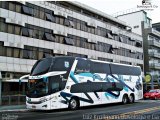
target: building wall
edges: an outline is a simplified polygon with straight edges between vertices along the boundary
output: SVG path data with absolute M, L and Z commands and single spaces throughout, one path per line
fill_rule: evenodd
M 152 27 L 155 29 L 160 32 L 160 22 L 152 24 Z
M 160 39 L 160 32 L 157 31 L 152 28 L 153 29 L 150 29 L 148 33 L 149 34 L 148 38 L 149 36 L 149 47 L 148 51 L 149 57 L 149 69 L 150 73 L 153 77 L 154 81 L 153 79 L 154 84 L 154 88 L 158 88 L 160 87 L 159 83 L 160 85 L 160 43 L 159 45 Z
M 95 59 L 104 60 L 112 62 L 118 62 L 126 64 L 139 65 L 143 67 L 143 57 L 142 40 L 142 36 L 126 30 L 127 25 L 123 22 L 110 16 L 96 10 L 92 11 L 92 9 L 88 7 L 83 7 L 76 4 L 79 9 L 84 13 L 78 12 L 75 10 L 67 9 L 64 7 L 60 7 L 59 4 L 48 2 L 40 1 L 42 2 L 32 2 L 30 1 L 26 2 L 22 2 L 0 2 L 0 23 L 2 27 L 0 29 L 0 70 L 2 74 L 3 81 L 9 79 L 18 78 L 21 74 L 25 74 L 29 73 L 33 65 L 38 59 L 51 55 L 55 56 L 62 55 L 68 55 L 84 57 Z M 94 13 L 94 17 L 84 14 L 86 9 Z M 9 76 L 5 75 L 10 72 Z M 72 4 L 75 2 L 70 2 L 68 3 Z M 101 15 L 100 19 L 97 18 Z M 107 21 L 103 20 L 107 19 Z
M 144 21 L 144 16 L 143 12 L 134 12 L 136 13 L 132 14 L 129 13 L 125 15 L 121 15 L 117 17 L 119 19 L 127 22 L 130 27 L 131 25 L 132 31 L 132 32 L 136 33 L 140 35 L 142 35 L 142 29 L 141 22 Z
M 159 24 L 158 23 L 154 24 L 152 29 L 152 25 L 151 24 L 152 20 L 147 16 L 146 12 L 142 11 L 137 11 L 135 12 L 134 12 L 118 16 L 119 19 L 121 20 L 128 21 L 132 27 L 133 32 L 135 32 L 141 34 L 143 38 L 143 42 L 144 60 L 144 74 L 151 74 L 152 76 L 152 78 L 151 83 L 148 84 L 149 88 L 149 89 L 154 88 L 160 87 L 159 82 L 160 84 L 159 80 L 160 76 L 159 77 L 160 69 L 160 43 L 159 45 L 160 39 L 160 32 L 156 31 L 158 30 L 153 29 L 154 28 L 156 28 L 157 29 Z M 135 28 L 133 27 L 137 25 L 138 25 L 141 27 L 134 29 Z
M 144 28 L 148 28 L 151 27 L 152 23 L 152 20 L 149 18 L 148 17 L 146 12 L 142 10 L 141 11 L 137 11 L 130 13 L 125 14 L 117 16 L 117 18 L 126 22 L 131 26 L 132 30 L 132 32 L 136 33 L 140 35 L 144 34 L 143 33 L 142 31 Z M 144 24 L 143 26 L 141 25 Z
M 145 74 L 149 73 L 149 58 L 148 51 L 149 47 L 148 40 L 148 31 L 146 28 L 145 30 L 143 29 L 142 33 L 143 31 L 143 43 L 144 57 L 144 65 L 145 63 L 144 68 L 144 74 L 147 75 Z M 144 22 L 142 22 L 142 26 L 144 27 Z

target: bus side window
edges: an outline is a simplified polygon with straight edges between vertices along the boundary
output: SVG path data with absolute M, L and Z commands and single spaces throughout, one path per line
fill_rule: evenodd
M 79 58 L 75 71 L 76 74 L 86 72 L 90 72 L 90 64 L 88 60 L 80 59 Z
M 69 58 L 63 59 L 65 58 L 56 58 L 56 60 L 55 60 L 53 65 L 51 67 L 50 72 L 57 71 L 66 71 L 67 73 L 62 75 L 64 79 L 67 79 L 71 68 L 73 63 L 74 59 Z
M 108 63 L 103 63 L 95 62 L 91 61 L 90 66 L 90 72 L 93 73 L 103 73 L 110 74 L 111 72 L 110 73 L 110 68 Z
M 49 88 L 51 93 L 57 92 L 64 89 L 66 84 L 66 81 L 62 81 L 62 80 L 61 76 L 57 75 L 58 76 L 53 76 L 49 78 L 49 85 L 50 87 Z
M 51 90 L 54 91 L 59 91 L 59 87 L 60 89 L 59 84 L 58 82 L 54 82 L 56 83 L 52 83 L 51 86 Z
M 61 82 L 61 80 L 59 76 L 55 76 L 48 78 L 50 79 L 49 82 L 50 82 L 49 85 L 50 86 L 49 89 L 51 90 L 48 90 L 52 93 L 59 92 L 57 91 L 61 90 L 60 86 Z
M 126 75 L 132 75 L 139 76 L 141 73 L 141 71 L 139 67 L 126 66 L 120 65 L 112 64 L 110 65 L 111 67 L 112 74 Z

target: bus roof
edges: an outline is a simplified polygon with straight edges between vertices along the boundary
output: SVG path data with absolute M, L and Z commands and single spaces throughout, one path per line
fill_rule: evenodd
M 105 63 L 119 65 L 127 66 L 134 67 L 141 67 L 139 66 L 131 65 L 119 63 L 109 62 L 105 61 L 97 60 L 86 58 L 77 57 L 69 56 L 52 56 L 50 57 L 46 57 L 49 58 L 68 58 L 79 59 L 90 60 L 96 62 Z M 47 58 L 42 58 L 45 59 Z
M 127 66 L 134 67 L 141 67 L 139 66 L 131 65 L 119 63 L 109 62 L 105 61 L 97 60 L 87 58 L 83 58 L 77 57 L 75 58 L 77 59 L 81 58 L 80 59 L 90 60 L 96 62 L 105 63 L 119 65 Z

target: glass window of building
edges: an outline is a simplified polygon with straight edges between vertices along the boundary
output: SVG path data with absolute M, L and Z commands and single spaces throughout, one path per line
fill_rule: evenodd
M 91 29 L 91 33 L 94 34 L 95 34 L 95 28 L 92 27 Z
M 43 8 L 40 8 L 40 12 L 39 10 L 40 14 L 40 19 L 44 19 L 45 13 Z
M 13 55 L 13 57 L 18 58 L 20 57 L 20 49 L 16 48 L 14 48 Z
M 63 25 L 64 25 L 64 18 L 60 17 L 60 24 Z
M 46 17 L 47 22 L 48 21 L 55 22 L 55 18 L 51 15 L 53 14 L 47 13 L 45 13 Z
M 22 28 L 22 35 L 25 36 L 29 37 L 29 33 L 28 28 Z
M 31 57 L 36 60 L 38 59 L 38 55 L 37 50 L 33 50 L 32 53 L 33 56 Z
M 0 7 L 5 9 L 5 1 L 0 1 Z
M 64 37 L 62 36 L 60 36 L 59 41 L 59 43 L 63 44 L 64 42 Z
M 45 32 L 40 30 L 39 33 L 39 39 L 43 39 L 44 33 Z
M 0 42 L 0 56 L 5 56 L 6 50 L 4 46 L 3 47 L 3 42 Z
M 39 31 L 36 29 L 34 29 L 33 32 L 33 37 L 39 39 Z
M 59 36 L 56 35 L 55 38 L 55 42 L 57 42 L 58 44 L 59 40 Z
M 79 31 L 81 27 L 79 26 L 81 25 L 80 20 L 77 20 L 77 28 Z
M 69 23 L 70 27 L 74 27 L 74 25 L 73 21 L 69 21 Z
M 0 21 L 0 31 L 3 32 L 7 32 L 7 24 L 5 24 L 5 23 Z
M 73 28 L 77 29 L 77 21 L 74 17 L 73 19 L 74 27 Z
M 56 17 L 56 23 L 59 24 L 60 24 L 60 19 L 57 15 Z
M 70 45 L 74 45 L 73 39 L 67 38 L 67 37 L 63 40 L 65 40 L 65 44 Z
M 15 33 L 16 35 L 20 35 L 21 33 L 21 28 L 19 26 L 15 26 Z
M 77 47 L 81 47 L 81 43 L 80 45 L 81 41 L 80 43 L 80 38 L 78 37 L 77 36 L 75 40 L 77 41 L 75 43 Z
M 65 19 L 64 24 L 64 25 L 68 26 L 74 26 L 72 23 L 74 22 L 71 22 L 71 25 L 70 24 L 70 23 L 68 19 Z
M 91 29 L 92 28 L 88 27 L 88 32 L 91 33 Z
M 37 34 L 33 32 L 35 31 L 31 29 L 28 29 L 29 37 L 32 37 L 30 38 L 34 37 L 34 35 L 37 36 L 34 34 Z M 36 38 L 37 37 L 35 37 L 35 38 Z
M 22 12 L 25 14 L 29 15 L 33 15 L 33 9 L 25 6 L 22 7 Z
M 16 12 L 21 13 L 21 5 L 16 4 Z
M 39 18 L 40 18 L 40 13 L 39 9 L 34 9 L 34 17 Z
M 38 54 L 38 60 L 43 58 L 43 54 L 45 54 L 41 51 L 39 51 Z
M 15 11 L 16 6 L 15 5 L 14 3 L 10 2 L 9 3 L 9 10 L 14 11 Z
M 13 34 L 14 32 L 14 26 L 9 24 L 8 25 L 8 33 L 9 33 Z
M 23 58 L 28 59 L 29 58 L 28 55 L 28 51 L 24 49 L 23 52 Z
M 55 41 L 55 39 L 52 34 L 48 33 L 45 33 L 44 35 L 45 39 L 51 41 Z
M 9 48 L 8 46 L 7 51 L 7 55 L 5 56 L 10 57 L 14 56 L 12 54 L 12 50 L 13 52 L 12 48 Z
M 81 22 L 81 30 L 83 31 L 87 31 L 87 29 L 86 22 L 82 21 Z

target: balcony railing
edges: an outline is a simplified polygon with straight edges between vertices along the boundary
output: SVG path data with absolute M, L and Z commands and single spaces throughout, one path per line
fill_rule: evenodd
M 160 32 L 152 28 L 152 33 L 158 36 L 160 36 Z
M 157 46 L 155 47 L 160 47 L 160 42 L 159 42 L 155 40 L 149 40 L 148 44 L 149 42 L 149 45 Z
M 155 69 L 160 69 L 160 63 L 153 63 L 149 64 L 150 68 Z
M 149 52 L 149 56 L 153 57 L 160 58 L 160 53 L 153 52 Z

